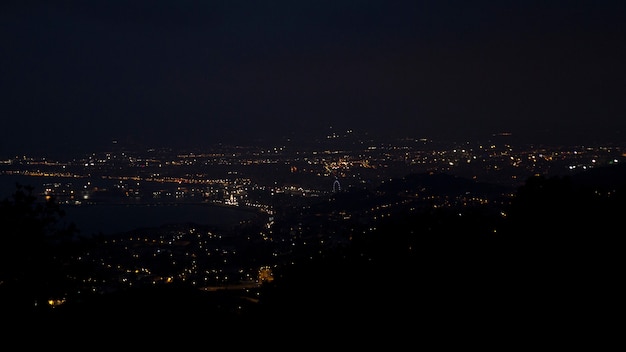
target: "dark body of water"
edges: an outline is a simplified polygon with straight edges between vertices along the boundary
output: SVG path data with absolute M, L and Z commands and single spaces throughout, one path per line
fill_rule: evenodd
M 180 223 L 191 223 L 216 226 L 235 224 L 240 221 L 248 219 L 254 216 L 254 212 L 235 208 L 225 207 L 209 204 L 184 204 L 96 204 L 76 206 L 63 206 L 66 211 L 65 221 L 74 222 L 80 231 L 81 235 L 89 236 L 95 234 L 112 234 L 129 231 L 140 228 L 157 227 L 162 225 Z
M 65 217 L 61 220 L 67 223 L 74 222 L 80 231 L 80 235 L 89 236 L 96 234 L 108 235 L 143 228 L 157 227 L 169 224 L 195 223 L 200 225 L 217 226 L 236 224 L 241 221 L 253 218 L 256 214 L 254 210 L 216 205 L 209 203 L 164 203 L 160 204 L 152 203 L 112 203 L 72 205 L 66 204 L 60 204 L 65 213 Z M 39 195 L 43 188 L 43 183 L 58 182 L 68 182 L 68 180 L 22 176 L 0 175 L 0 200 L 11 196 L 16 191 L 15 182 L 35 187 L 33 193 L 43 201 L 43 196 Z

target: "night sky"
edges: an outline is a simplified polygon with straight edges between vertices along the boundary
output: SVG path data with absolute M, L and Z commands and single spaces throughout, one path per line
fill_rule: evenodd
M 483 139 L 494 133 L 509 132 L 522 139 L 550 143 L 626 142 L 626 1 L 454 1 L 369 1 L 365 0 L 219 1 L 157 0 L 13 1 L 0 4 L 0 113 L 2 117 L 0 155 L 29 152 L 106 150 L 113 140 L 136 145 L 199 148 L 219 143 L 259 143 L 322 136 L 331 131 L 349 130 L 381 137 L 422 137 L 460 140 Z

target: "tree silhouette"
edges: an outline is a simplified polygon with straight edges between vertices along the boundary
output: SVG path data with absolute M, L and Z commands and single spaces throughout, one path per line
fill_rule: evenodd
M 599 313 L 613 310 L 621 296 L 616 278 L 622 275 L 621 256 L 623 227 L 619 221 L 626 206 L 626 201 L 623 184 L 609 187 L 602 179 L 582 184 L 572 177 L 553 177 L 535 176 L 530 178 L 519 189 L 510 207 L 506 226 L 502 234 L 509 243 L 510 252 L 509 263 L 510 275 L 517 283 L 518 301 L 526 310 L 540 314 L 548 321 L 554 319 L 571 324 L 577 323 L 583 325 L 582 321 L 598 321 Z
M 67 284 L 66 266 L 69 254 L 67 245 L 72 242 L 77 231 L 73 223 L 65 226 L 59 222 L 65 214 L 54 198 L 47 198 L 42 202 L 34 195 L 32 186 L 25 186 L 18 183 L 12 196 L 3 200 L 0 204 L 0 294 L 2 298 L 2 310 L 17 312 L 40 311 L 48 306 L 47 301 L 52 298 L 61 296 Z

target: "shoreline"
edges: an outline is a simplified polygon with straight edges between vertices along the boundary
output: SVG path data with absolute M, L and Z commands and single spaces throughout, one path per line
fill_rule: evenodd
M 78 204 L 66 203 L 59 203 L 62 207 L 66 206 L 76 208 L 94 206 L 130 206 L 145 207 L 174 206 L 205 206 L 244 211 L 258 213 L 264 213 L 263 209 L 257 207 L 245 205 L 231 205 L 222 203 L 206 201 L 199 202 L 193 201 L 183 201 L 179 202 L 87 202 Z

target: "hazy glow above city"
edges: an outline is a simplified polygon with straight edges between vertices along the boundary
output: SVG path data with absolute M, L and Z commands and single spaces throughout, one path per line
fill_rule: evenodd
M 217 143 L 251 144 L 306 140 L 338 135 L 348 130 L 378 138 L 424 138 L 462 142 L 481 140 L 507 132 L 520 141 L 548 144 L 591 144 L 624 141 L 626 103 L 623 98 L 625 75 L 625 4 L 619 1 L 577 2 L 558 0 L 547 3 L 508 1 L 469 3 L 464 1 L 430 2 L 401 1 L 333 2 L 249 1 L 239 5 L 204 2 L 133 1 L 132 7 L 123 2 L 95 0 L 85 4 L 57 4 L 53 2 L 17 2 L 0 10 L 0 38 L 5 45 L 0 61 L 3 77 L 0 83 L 4 134 L 0 144 L 0 156 L 29 152 L 57 154 L 107 149 L 112 140 L 144 147 L 204 148 Z

